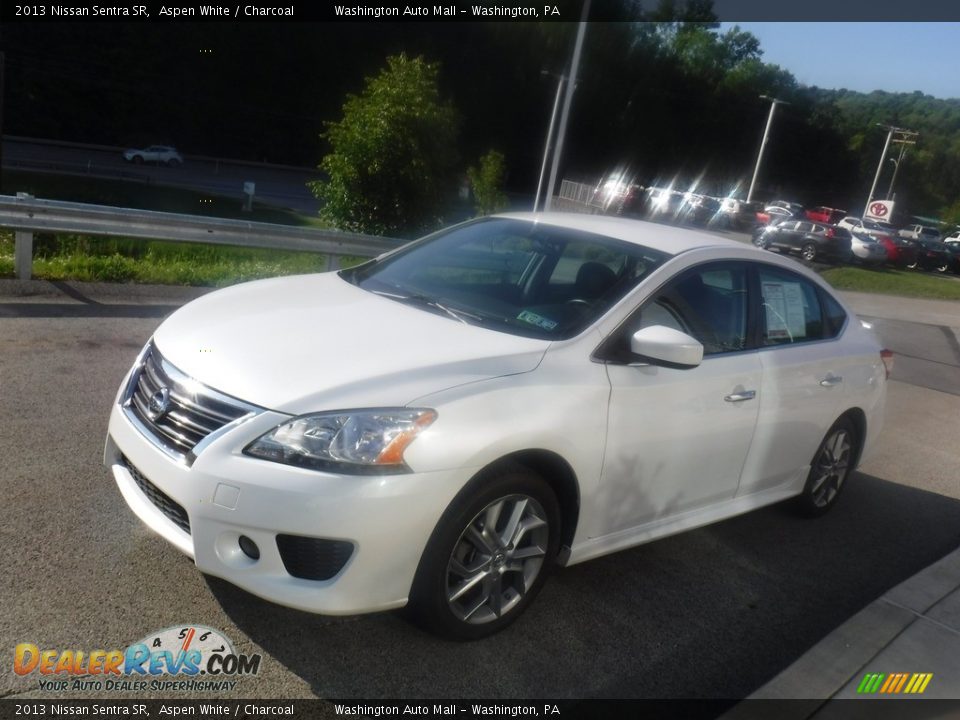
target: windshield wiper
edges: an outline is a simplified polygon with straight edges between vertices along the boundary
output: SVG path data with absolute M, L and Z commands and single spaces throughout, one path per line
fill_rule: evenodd
M 436 309 L 465 324 L 470 324 L 467 318 L 477 322 L 481 321 L 482 317 L 460 310 L 454 310 L 427 296 L 415 293 L 397 293 L 380 290 L 370 290 L 375 294 L 405 302 L 417 304 Z

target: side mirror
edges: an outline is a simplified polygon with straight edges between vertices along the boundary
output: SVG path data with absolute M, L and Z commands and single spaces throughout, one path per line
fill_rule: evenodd
M 654 325 L 642 329 L 633 334 L 630 340 L 630 351 L 655 364 L 684 369 L 696 367 L 703 361 L 703 345 L 692 337 L 678 330 L 659 325 Z

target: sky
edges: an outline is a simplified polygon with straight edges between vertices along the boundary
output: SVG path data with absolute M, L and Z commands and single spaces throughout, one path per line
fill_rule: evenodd
M 831 89 L 844 88 L 868 93 L 875 90 L 894 92 L 913 92 L 917 90 L 941 99 L 960 97 L 960 23 L 929 22 L 925 23 L 777 22 L 743 22 L 736 24 L 759 38 L 765 62 L 778 65 L 792 73 L 801 84 Z M 726 31 L 733 23 L 723 23 L 720 31 Z

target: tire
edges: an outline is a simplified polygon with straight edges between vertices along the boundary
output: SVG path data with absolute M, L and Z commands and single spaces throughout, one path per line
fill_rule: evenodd
M 817 255 L 817 251 L 815 243 L 807 243 L 802 246 L 801 251 L 801 255 L 803 259 L 809 262 L 813 262 Z
M 497 633 L 518 618 L 536 596 L 546 579 L 558 551 L 560 534 L 560 507 L 554 492 L 539 475 L 522 466 L 510 463 L 495 467 L 481 474 L 458 495 L 439 521 L 422 556 L 414 581 L 407 613 L 411 620 L 432 632 L 455 640 L 475 640 Z
M 904 266 L 908 269 L 915 270 L 919 269 L 919 260 L 915 260 L 911 263 L 908 263 Z
M 132 157 L 132 162 L 136 165 L 141 165 L 144 161 L 144 157 L 140 155 L 136 155 Z
M 796 509 L 802 514 L 808 517 L 817 517 L 823 515 L 835 505 L 846 484 L 859 450 L 859 439 L 853 423 L 847 417 L 840 417 L 829 430 L 815 453 L 803 492 L 796 499 Z
M 764 250 L 769 250 L 770 248 L 769 241 L 765 238 L 762 232 L 753 237 L 753 244 L 757 247 Z
M 172 168 L 176 168 L 180 166 L 182 162 L 178 160 L 174 158 L 175 159 L 170 159 L 166 164 L 170 167 Z
M 947 261 L 936 266 L 935 269 L 938 273 L 943 274 L 947 273 L 950 268 L 950 263 Z

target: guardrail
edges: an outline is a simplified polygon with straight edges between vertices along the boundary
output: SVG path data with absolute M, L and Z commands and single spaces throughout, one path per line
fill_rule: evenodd
M 0 195 L 0 226 L 15 230 L 15 271 L 18 279 L 30 279 L 32 272 L 32 256 L 33 234 L 37 232 L 68 233 L 135 238 L 313 252 L 329 256 L 328 268 L 338 268 L 340 256 L 372 257 L 402 245 L 404 240 L 330 230 L 122 208 L 61 201 L 37 199 L 19 192 L 16 197 Z

